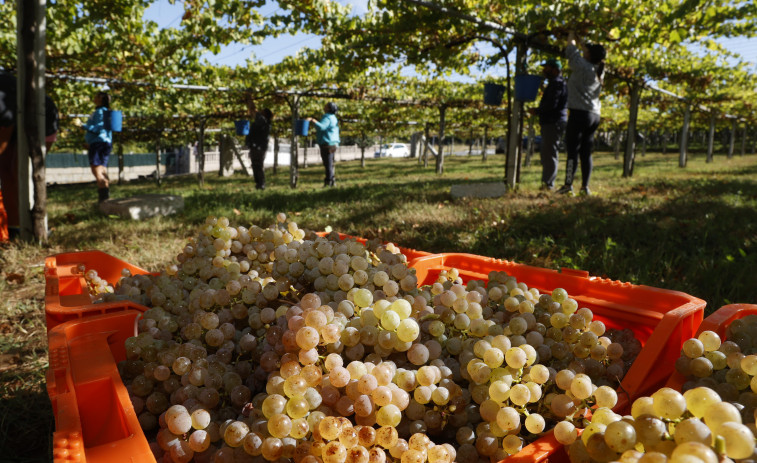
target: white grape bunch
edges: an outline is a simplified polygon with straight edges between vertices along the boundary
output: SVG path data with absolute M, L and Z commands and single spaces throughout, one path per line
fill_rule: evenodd
M 594 414 L 590 423 L 579 437 L 555 430 L 556 439 L 569 446 L 569 455 L 572 462 L 606 462 L 610 461 L 639 462 L 651 461 L 666 462 L 693 461 L 711 463 L 753 460 L 755 455 L 754 418 L 751 416 L 751 426 L 742 422 L 742 414 L 737 406 L 725 401 L 712 389 L 705 387 L 698 387 L 688 390 L 683 394 L 665 386 L 648 397 L 642 397 L 633 402 L 631 416 L 620 416 L 607 409 L 598 409 Z
M 269 228 L 232 226 L 226 218 L 208 218 L 196 238 L 190 239 L 173 264 L 157 275 L 125 275 L 103 299 L 129 299 L 149 307 L 138 323 L 138 335 L 125 341 L 127 360 L 118 364 L 141 424 L 158 459 L 179 462 L 192 461 L 281 460 L 333 463 L 353 462 L 476 463 L 482 458 L 500 462 L 552 428 L 562 436 L 574 435 L 590 407 L 612 408 L 617 401 L 616 388 L 641 347 L 630 331 L 607 330 L 588 308 L 583 308 L 562 289 L 542 294 L 503 272 L 491 272 L 488 281 L 463 282 L 457 269 L 443 270 L 434 284 L 418 288 L 417 277 L 395 245 L 341 239 L 334 232 L 323 237 L 302 229 L 281 214 Z

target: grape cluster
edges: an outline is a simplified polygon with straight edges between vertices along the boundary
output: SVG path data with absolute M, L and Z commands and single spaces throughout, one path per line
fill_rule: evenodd
M 715 463 L 722 461 L 721 456 L 738 461 L 754 461 L 757 456 L 755 452 L 754 417 L 750 426 L 742 423 L 742 410 L 736 405 L 725 401 L 714 391 L 707 387 L 698 387 L 688 390 L 683 394 L 671 388 L 665 387 L 655 392 L 649 397 L 642 397 L 633 402 L 630 416 L 620 416 L 605 408 L 598 409 L 594 414 L 591 421 L 578 439 L 575 434 L 567 435 L 555 428 L 555 436 L 561 442 L 569 445 L 569 455 L 572 463 L 617 461 L 626 462 L 692 462 Z
M 725 342 L 714 331 L 703 331 L 696 337 L 685 341 L 675 368 L 685 379 L 682 388 L 683 394 L 671 388 L 662 388 L 648 397 L 641 397 L 633 403 L 630 416 L 622 417 L 602 408 L 595 412 L 591 422 L 579 439 L 564 432 L 562 423 L 555 427 L 555 436 L 561 443 L 570 444 L 570 454 L 572 462 L 607 461 L 698 461 L 715 463 L 725 458 L 741 461 L 756 461 L 757 457 L 755 443 L 757 408 L 757 357 L 753 340 L 757 330 L 757 316 L 750 316 L 732 321 L 727 329 Z
M 316 236 L 280 214 L 270 228 L 231 226 L 227 218 L 209 218 L 172 263 L 158 275 L 125 275 L 103 300 L 128 299 L 150 307 L 138 323 L 138 335 L 126 341 L 126 360 L 118 365 L 142 426 L 158 459 L 168 462 L 205 461 L 274 461 L 285 459 L 301 463 L 379 463 L 390 460 L 406 463 L 472 463 L 503 460 L 556 425 L 567 434 L 577 434 L 575 426 L 591 407 L 612 408 L 618 400 L 615 388 L 642 347 L 630 330 L 608 331 L 588 308 L 582 308 L 562 288 L 545 295 L 503 272 L 491 272 L 488 280 L 463 283 L 456 269 L 443 270 L 434 284 L 418 288 L 416 275 L 394 245 L 339 239 L 339 235 Z
M 728 327 L 724 342 L 716 332 L 704 331 L 697 337 L 686 340 L 683 345 L 681 355 L 675 365 L 676 370 L 687 379 L 682 387 L 683 391 L 696 387 L 704 386 L 712 388 L 726 401 L 738 401 L 748 407 L 751 413 L 757 405 L 757 378 L 757 352 L 753 343 L 754 336 L 757 332 L 757 315 L 750 315 L 742 319 L 734 320 Z
M 95 269 L 88 269 L 81 263 L 75 270 L 84 275 L 88 290 L 95 302 L 101 302 L 105 297 L 113 294 L 114 290 L 113 286 L 109 284 L 107 280 L 101 278 Z M 124 276 L 128 276 L 130 272 L 124 268 Z

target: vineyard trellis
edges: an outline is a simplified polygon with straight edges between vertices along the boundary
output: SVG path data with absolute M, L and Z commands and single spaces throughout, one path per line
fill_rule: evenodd
M 23 21 L 23 13 L 48 22 L 46 51 L 26 66 L 47 69 L 47 82 L 40 78 L 32 88 L 40 92 L 45 84 L 58 101 L 65 101 L 64 114 L 85 114 L 93 83 L 108 83 L 125 113 L 145 128 L 161 129 L 165 143 L 193 132 L 203 139 L 205 129 L 222 125 L 230 117 L 244 117 L 243 95 L 253 95 L 260 103 L 274 106 L 281 120 L 295 120 L 298 114 L 315 113 L 324 98 L 343 98 L 348 131 L 362 138 L 378 129 L 400 134 L 404 125 L 391 123 L 391 119 L 426 121 L 437 120 L 440 153 L 446 128 L 475 121 L 485 137 L 508 120 L 505 181 L 512 189 L 517 185 L 521 146 L 522 104 L 508 97 L 504 115 L 480 104 L 481 86 L 447 81 L 443 73 L 453 70 L 468 75 L 472 65 L 488 70 L 504 59 L 509 79 L 509 53 L 517 52 L 512 69 L 517 74 L 535 70 L 543 56 L 557 54 L 568 24 L 590 40 L 603 40 L 609 44 L 611 74 L 604 91 L 611 102 L 603 116 L 609 125 L 625 126 L 624 176 L 632 176 L 637 124 L 662 124 L 668 128 L 682 122 L 679 164 L 686 166 L 686 142 L 691 125 L 708 128 L 707 157 L 711 161 L 717 125 L 730 124 L 729 157 L 735 153 L 737 126 L 741 125 L 741 152 L 745 153 L 748 134 L 754 126 L 755 75 L 742 63 L 733 65 L 715 39 L 725 36 L 754 36 L 757 25 L 754 2 L 712 2 L 703 7 L 695 2 L 635 3 L 625 10 L 617 2 L 601 1 L 588 6 L 579 2 L 562 2 L 544 9 L 536 0 L 480 4 L 455 0 L 447 2 L 380 0 L 362 16 L 350 15 L 347 8 L 326 0 L 308 2 L 280 1 L 281 12 L 264 18 L 255 7 L 242 10 L 243 0 L 221 0 L 213 6 L 189 5 L 178 27 L 159 30 L 155 24 L 141 18 L 148 1 L 126 0 L 109 12 L 97 12 L 95 6 L 83 1 L 62 0 L 46 8 L 44 2 L 5 2 L 0 12 L 15 20 L 14 29 L 0 28 L 0 67 L 22 73 L 23 45 L 15 39 L 24 31 L 43 30 Z M 235 68 L 208 65 L 199 57 L 231 42 L 258 43 L 262 38 L 301 31 L 323 36 L 320 49 L 307 49 L 270 67 L 253 60 Z M 35 238 L 45 240 L 39 211 L 44 209 L 44 158 L 34 141 L 30 147 L 35 166 Z M 154 141 L 154 129 L 124 133 L 124 141 Z M 61 146 L 74 143 L 68 120 L 62 121 Z M 649 91 L 681 101 L 682 109 L 648 96 Z M 691 44 L 700 44 L 711 52 L 704 57 L 689 52 Z M 418 77 L 408 77 L 399 71 L 405 66 L 415 66 Z M 297 163 L 290 164 L 291 187 L 296 187 Z M 495 52 L 486 54 L 476 43 L 494 43 Z M 443 174 L 443 156 L 436 157 L 436 171 Z M 107 47 L 112 53 L 93 53 L 94 47 Z M 298 98 L 295 106 L 285 103 L 288 99 Z M 301 92 L 306 98 L 291 96 Z

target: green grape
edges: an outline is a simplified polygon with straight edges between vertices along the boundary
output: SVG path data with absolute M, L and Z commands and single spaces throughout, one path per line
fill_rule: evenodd
M 751 378 L 747 373 L 740 369 L 730 369 L 726 372 L 725 378 L 728 383 L 733 385 L 736 389 L 740 390 L 744 390 L 750 386 Z
M 703 378 L 711 376 L 714 370 L 712 362 L 708 359 L 704 357 L 699 357 L 691 360 L 689 364 L 689 368 L 692 374 L 700 378 Z
M 567 291 L 561 288 L 557 288 L 552 291 L 551 296 L 552 296 L 552 300 L 558 303 L 562 303 L 563 302 L 568 298 L 568 294 Z
M 592 385 L 591 378 L 584 374 L 577 374 L 571 382 L 570 388 L 570 392 L 577 398 L 581 400 L 587 399 L 591 396 L 592 392 Z
M 420 327 L 414 319 L 410 318 L 404 318 L 400 323 L 397 329 L 397 335 L 400 341 L 405 342 L 411 342 L 417 339 L 420 333 Z
M 741 415 L 736 407 L 730 403 L 726 402 L 718 402 L 710 405 L 706 408 L 704 416 L 703 416 L 705 424 L 710 428 L 715 435 L 722 435 L 721 427 L 724 423 L 731 422 L 741 424 L 742 420 Z
M 592 434 L 587 440 L 585 444 L 588 455 L 595 460 L 605 462 L 613 461 L 619 456 L 613 452 L 607 444 L 603 432 L 598 432 Z
M 541 415 L 536 413 L 532 413 L 527 416 L 524 423 L 526 428 L 530 433 L 534 434 L 538 434 L 544 431 L 545 427 L 545 420 Z
M 705 353 L 705 357 L 710 361 L 714 370 L 720 370 L 724 369 L 727 365 L 727 359 L 726 355 L 722 352 L 718 351 L 710 351 Z
M 512 403 L 518 406 L 523 406 L 527 404 L 530 399 L 531 395 L 530 391 L 528 387 L 522 384 L 517 384 L 512 386 L 509 392 L 509 398 Z
M 492 369 L 496 368 L 500 366 L 504 363 L 505 356 L 503 352 L 497 348 L 491 347 L 487 349 L 483 355 L 483 359 L 487 366 Z
M 608 386 L 600 386 L 594 391 L 593 395 L 595 398 L 597 406 L 600 407 L 613 408 L 617 403 L 618 399 L 617 392 L 613 389 Z
M 395 331 L 399 325 L 401 320 L 399 315 L 395 311 L 387 310 L 382 314 L 381 319 L 381 326 L 385 329 Z
M 401 420 L 402 414 L 400 410 L 396 405 L 392 404 L 388 404 L 377 411 L 376 416 L 376 422 L 381 426 L 396 427 Z
M 503 407 L 498 413 L 496 419 L 497 424 L 501 428 L 506 431 L 510 431 L 516 429 L 520 426 L 520 416 L 514 408 L 510 407 Z
M 672 453 L 670 458 L 672 462 L 685 461 L 700 461 L 704 463 L 717 463 L 719 459 L 716 453 L 707 445 L 697 442 L 688 442 L 676 446 Z
M 686 409 L 686 401 L 681 393 L 678 392 L 671 388 L 664 387 L 652 394 L 653 404 L 653 408 L 656 415 L 671 420 L 675 420 L 682 416 Z
M 594 434 L 599 434 L 603 436 L 607 426 L 604 424 L 592 422 L 586 427 L 581 435 L 581 439 L 586 446 L 589 438 Z
M 601 407 L 594 410 L 591 422 L 607 425 L 613 422 L 620 420 L 621 417 L 611 410 L 610 408 Z
M 743 459 L 752 456 L 755 450 L 755 437 L 748 427 L 742 424 L 735 422 L 724 422 L 719 429 L 719 434 L 725 439 L 725 452 L 728 457 L 732 459 Z
M 239 421 L 234 421 L 227 426 L 223 434 L 223 439 L 225 443 L 231 447 L 237 447 L 242 445 L 244 439 L 249 432 L 249 428 L 246 423 Z
M 505 360 L 510 368 L 517 369 L 523 368 L 526 364 L 528 360 L 528 357 L 525 351 L 519 347 L 512 347 L 506 351 L 505 356 Z
M 709 428 L 700 420 L 694 417 L 683 420 L 675 426 L 675 431 L 673 436 L 677 445 L 687 442 L 698 442 L 709 446 L 712 441 L 712 434 Z
M 489 394 L 491 399 L 499 403 L 502 403 L 509 398 L 509 394 L 510 388 L 505 381 L 498 380 L 492 382 L 489 387 Z
M 356 306 L 363 308 L 369 307 L 373 301 L 373 294 L 369 290 L 361 288 L 356 291 L 353 299 Z
M 567 421 L 560 421 L 555 425 L 554 430 L 554 436 L 558 442 L 564 445 L 569 445 L 573 443 L 578 437 L 578 433 L 575 427 L 571 422 Z
M 622 453 L 633 448 L 636 444 L 636 431 L 633 425 L 625 421 L 616 421 L 607 425 L 607 428 L 605 429 L 604 438 L 607 445 L 611 450 L 618 453 Z
M 684 342 L 682 348 L 682 352 L 689 358 L 693 359 L 704 355 L 705 351 L 703 343 L 699 339 L 695 338 L 691 338 Z
M 721 344 L 721 340 L 719 335 L 712 331 L 703 331 L 697 338 L 701 341 L 706 352 L 712 352 L 717 351 Z
M 273 437 L 282 438 L 288 436 L 292 429 L 292 422 L 290 417 L 285 414 L 278 414 L 273 416 L 269 419 L 267 428 L 269 432 Z M 226 438 L 226 432 L 225 434 L 225 440 Z M 228 433 L 228 427 L 227 430 Z
M 513 434 L 509 434 L 503 439 L 502 444 L 503 449 L 509 454 L 512 455 L 518 453 L 522 449 L 523 445 L 523 440 L 518 436 Z
M 713 404 L 721 402 L 720 396 L 712 389 L 705 387 L 698 387 L 686 391 L 683 395 L 686 402 L 686 407 L 695 417 L 700 418 L 704 417 L 706 410 Z
M 641 415 L 635 419 L 633 424 L 636 431 L 637 441 L 643 445 L 645 449 L 651 449 L 661 442 L 667 430 L 666 424 L 661 420 L 651 415 Z

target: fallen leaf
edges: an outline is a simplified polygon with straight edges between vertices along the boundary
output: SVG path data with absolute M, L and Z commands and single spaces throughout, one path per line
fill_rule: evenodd
M 10 274 L 6 274 L 6 281 L 10 283 L 15 283 L 20 284 L 24 283 L 25 279 L 25 278 L 22 274 L 14 273 L 8 273 Z
M 241 215 L 241 211 L 237 210 L 239 209 L 234 208 L 233 211 L 237 216 L 240 215 Z

